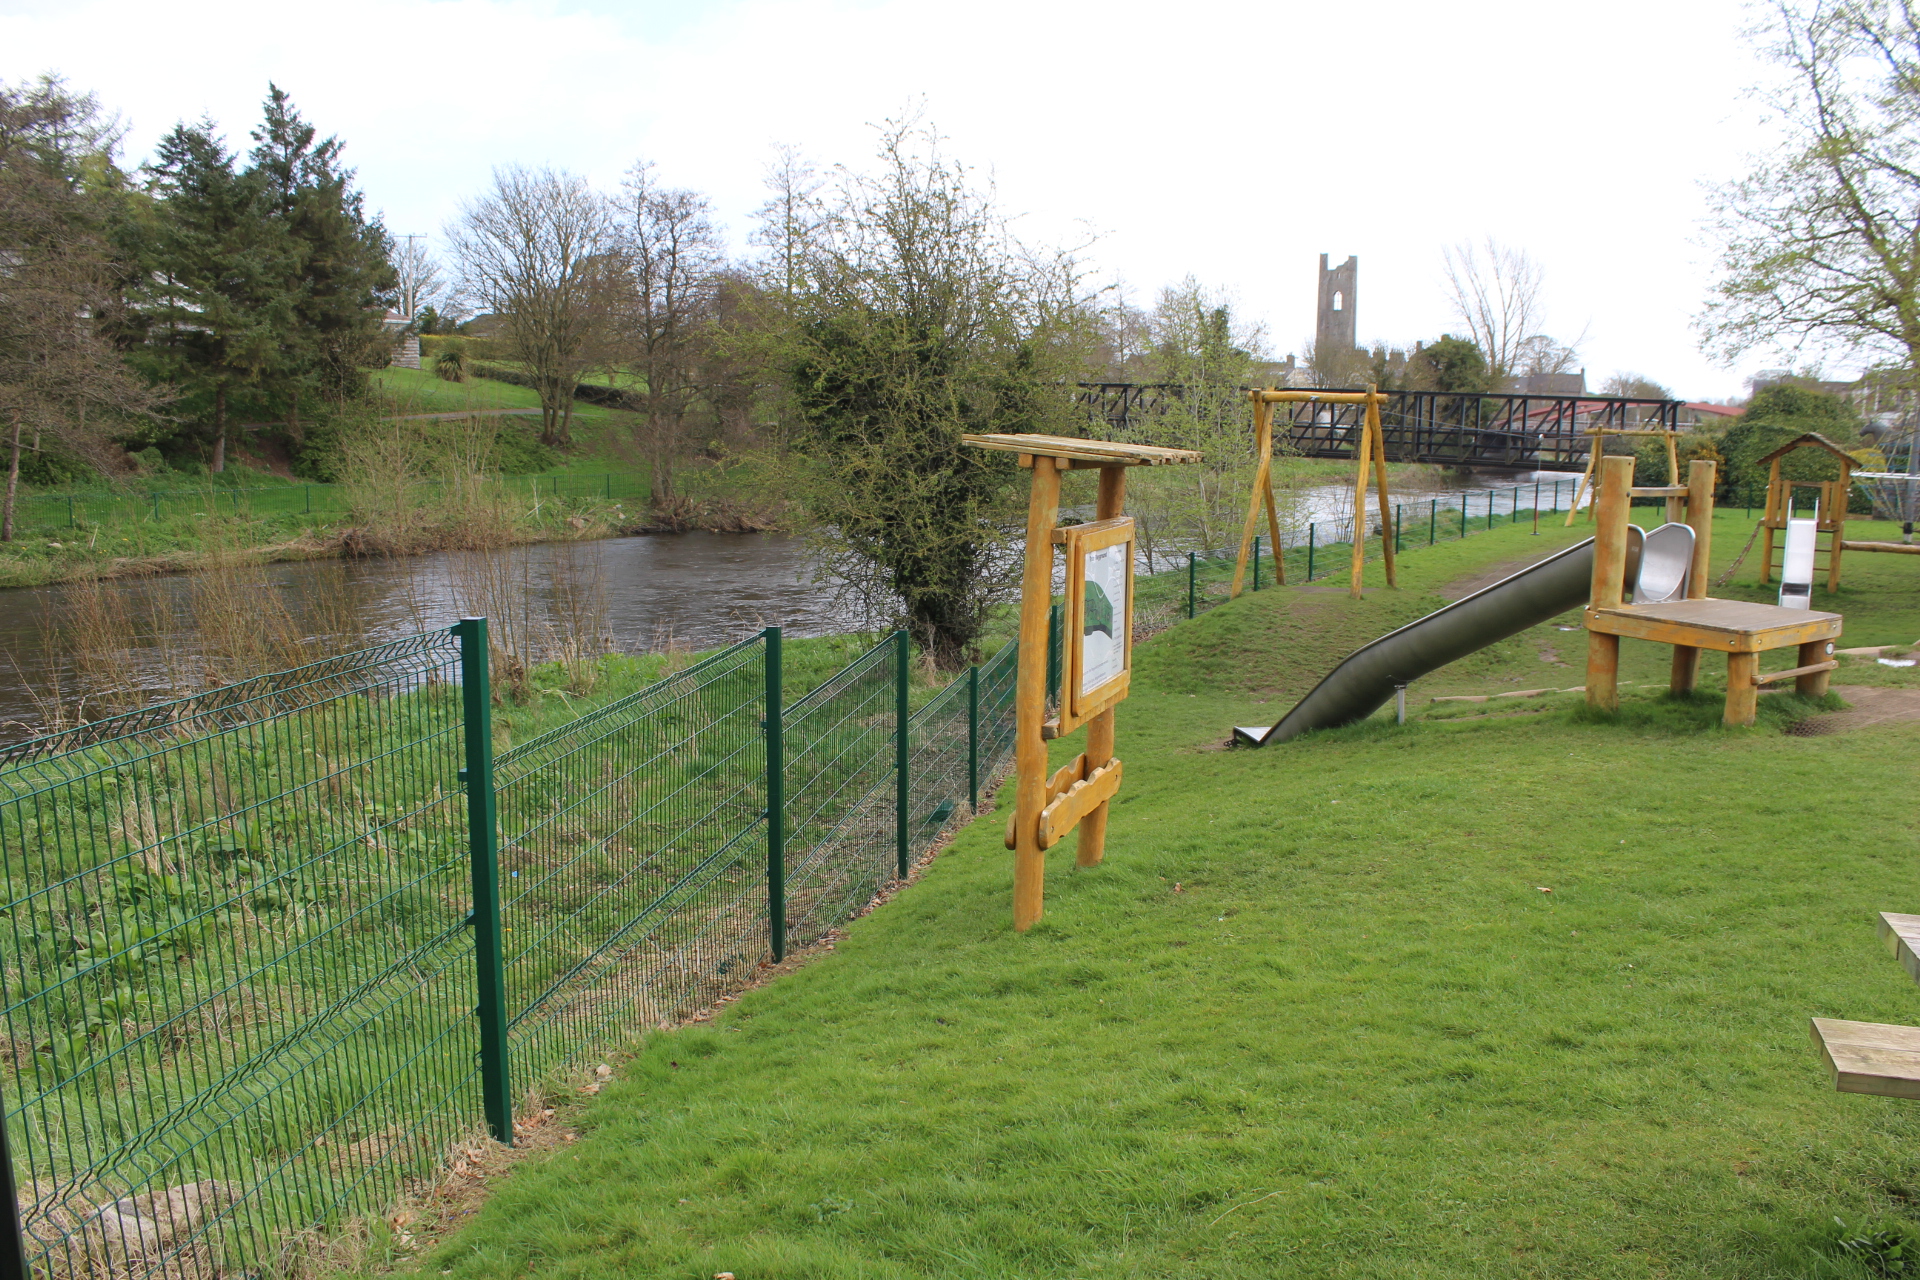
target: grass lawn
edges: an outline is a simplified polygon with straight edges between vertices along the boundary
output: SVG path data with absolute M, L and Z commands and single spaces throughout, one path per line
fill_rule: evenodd
M 1750 732 L 1718 728 L 1720 662 L 1703 661 L 1709 689 L 1691 703 L 1661 699 L 1667 649 L 1624 643 L 1625 710 L 1614 723 L 1584 719 L 1575 695 L 1457 708 L 1415 696 L 1407 727 L 1383 718 L 1260 751 L 1220 751 L 1229 725 L 1273 718 L 1353 645 L 1438 605 L 1443 586 L 1585 535 L 1516 527 L 1404 555 L 1398 592 L 1271 589 L 1177 626 L 1142 647 L 1118 739 L 1128 769 L 1102 868 L 1074 870 L 1072 839 L 1052 852 L 1046 919 L 1024 937 L 1010 930 L 1010 862 L 993 818 L 972 824 L 920 880 L 852 929 L 835 951 L 728 1006 L 711 1024 L 646 1037 L 607 1090 L 563 1120 L 580 1138 L 520 1166 L 465 1228 L 406 1265 L 458 1277 L 1230 1277 L 1868 1277 L 1885 1241 L 1920 1234 L 1920 1104 L 1835 1094 L 1807 1037 L 1808 1015 L 1920 1023 L 1920 995 L 1874 937 L 1874 912 L 1917 909 L 1913 723 L 1803 739 L 1778 732 L 1785 705 Z M 1420 682 L 1416 695 L 1580 684 L 1585 637 L 1546 624 Z M 1911 642 L 1920 632 L 1920 564 L 1902 556 L 1850 557 L 1847 643 Z M 1850 661 L 1837 681 L 1919 684 L 1911 672 Z M 1731 512 L 1717 529 L 1721 564 L 1737 553 L 1751 523 Z M 1751 557 L 1732 593 L 1761 598 Z

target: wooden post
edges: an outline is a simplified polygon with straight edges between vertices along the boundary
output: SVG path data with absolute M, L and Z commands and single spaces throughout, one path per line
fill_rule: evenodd
M 1710 573 L 1714 484 L 1717 465 L 1713 461 L 1696 459 L 1690 463 L 1687 479 L 1686 518 L 1695 535 L 1689 570 L 1687 599 L 1703 599 L 1707 597 Z M 1675 694 L 1690 694 L 1697 686 L 1700 651 L 1696 647 L 1676 645 L 1673 652 L 1670 691 Z
M 1682 484 L 1677 461 L 1677 433 L 1670 429 L 1664 437 L 1668 465 L 1666 485 L 1671 486 Z M 1667 503 L 1667 520 L 1671 522 L 1680 520 L 1677 510 L 1680 499 L 1668 498 Z
M 1634 462 L 1631 457 L 1606 457 L 1601 466 L 1590 599 L 1591 609 L 1618 608 L 1623 602 L 1628 519 Z M 1606 711 L 1618 710 L 1618 637 L 1590 630 L 1586 692 L 1588 705 Z
M 1602 442 L 1604 437 L 1596 431 L 1590 431 L 1592 442 L 1587 466 L 1579 483 L 1563 527 L 1572 528 L 1580 508 L 1581 497 L 1593 492 L 1599 460 L 1602 454 Z
M 1727 668 L 1727 691 L 1723 722 L 1726 726 L 1742 727 L 1754 725 L 1757 712 L 1757 688 L 1754 677 L 1758 674 L 1759 654 L 1751 652 L 1729 652 Z
M 1054 562 L 1052 535 L 1057 522 L 1060 487 L 1059 464 L 1051 457 L 1034 456 L 1028 526 L 1026 536 L 1016 691 L 1016 758 L 1014 920 L 1016 930 L 1025 931 L 1040 919 L 1043 910 L 1045 857 L 1039 843 L 1038 819 L 1045 804 L 1047 747 L 1042 735 L 1046 709 L 1047 637 Z
M 1827 590 L 1831 593 L 1837 590 L 1841 581 L 1841 566 L 1846 517 L 1851 487 L 1848 471 L 1843 467 L 1842 478 L 1827 485 L 1827 499 L 1823 506 L 1829 528 L 1830 546 Z
M 1760 562 L 1760 573 L 1759 582 L 1764 586 L 1772 581 L 1771 571 L 1774 546 L 1775 523 L 1782 491 L 1780 479 L 1780 460 L 1776 458 L 1770 466 L 1766 499 L 1763 513 L 1762 556 Z
M 1383 430 L 1380 417 L 1379 407 L 1384 398 L 1371 383 L 1368 388 L 1369 398 L 1366 410 L 1367 430 L 1373 435 L 1378 498 L 1382 522 L 1386 579 L 1389 587 L 1397 586 L 1395 559 L 1395 530 L 1389 494 Z
M 1357 600 L 1362 598 L 1362 583 L 1366 518 L 1366 501 L 1373 437 L 1370 423 L 1364 413 L 1358 428 L 1356 482 L 1352 518 L 1352 541 L 1350 598 Z
M 1104 801 L 1081 818 L 1076 859 L 1077 866 L 1090 867 L 1100 865 L 1104 855 L 1104 838 L 1111 801 Z M 1094 716 L 1088 723 L 1085 755 L 1088 775 L 1112 759 L 1115 742 L 1115 709 L 1110 707 Z M 1101 467 L 1096 512 L 1097 519 L 1115 518 L 1123 514 L 1126 473 L 1124 466 Z M 1064 643 L 1078 643 L 1079 637 L 1067 636 Z M 1125 644 L 1131 645 L 1131 636 L 1125 638 Z M 1124 608 L 1117 616 L 1127 616 Z
M 1798 646 L 1796 666 L 1801 667 L 1816 665 L 1828 661 L 1833 643 L 1829 641 L 1809 641 Z M 1830 670 L 1823 670 L 1795 678 L 1795 690 L 1798 694 L 1815 697 L 1824 696 L 1829 690 Z
M 1271 453 L 1271 406 L 1257 389 L 1249 393 L 1255 404 L 1256 469 L 1229 597 L 1235 600 L 1241 594 L 1255 530 L 1263 502 L 1271 515 L 1273 504 L 1270 477 Z M 1277 519 L 1271 519 L 1276 547 L 1278 543 Z M 1106 469 L 1103 468 L 1103 487 Z

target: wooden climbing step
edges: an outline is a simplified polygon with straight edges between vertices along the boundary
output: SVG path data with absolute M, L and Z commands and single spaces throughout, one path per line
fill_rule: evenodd
M 1865 1023 L 1813 1017 L 1810 1024 L 1814 1043 L 1820 1048 L 1840 1092 L 1920 1100 L 1920 1028 L 1888 1024 Z
M 1920 915 L 1882 912 L 1879 919 L 1878 932 L 1902 966 L 1916 982 L 1920 982 Z

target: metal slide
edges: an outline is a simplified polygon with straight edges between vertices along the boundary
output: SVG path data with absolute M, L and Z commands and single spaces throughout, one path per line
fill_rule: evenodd
M 1594 540 L 1590 538 L 1365 645 L 1350 655 L 1271 728 L 1235 727 L 1235 744 L 1258 746 L 1284 741 L 1310 730 L 1344 725 L 1367 717 L 1393 697 L 1396 688 L 1482 648 L 1585 604 L 1591 588 Z M 1649 584 L 1657 582 L 1657 600 L 1684 596 L 1686 567 L 1692 552 L 1692 530 L 1683 524 L 1666 524 L 1649 534 L 1629 525 L 1625 588 L 1626 599 L 1643 601 L 1649 597 L 1640 593 L 1643 542 L 1650 563 Z

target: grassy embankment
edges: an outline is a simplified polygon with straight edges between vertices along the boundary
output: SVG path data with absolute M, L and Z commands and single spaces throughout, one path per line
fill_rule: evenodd
M 1719 729 L 1716 662 L 1693 703 L 1662 698 L 1667 649 L 1625 642 L 1623 714 L 1598 724 L 1577 713 L 1578 696 L 1429 709 L 1425 695 L 1580 683 L 1584 638 L 1548 623 L 1420 682 L 1404 729 L 1383 718 L 1256 753 L 1218 750 L 1229 724 L 1272 718 L 1352 645 L 1438 605 L 1440 588 L 1584 534 L 1519 526 L 1405 556 L 1399 592 L 1272 589 L 1179 625 L 1142 646 L 1118 741 L 1129 768 L 1101 869 L 1074 870 L 1071 839 L 1050 855 L 1048 917 L 1024 937 L 1008 927 L 1008 870 L 995 819 L 974 823 L 919 881 L 809 967 L 749 994 L 708 1024 L 645 1038 L 609 1089 L 564 1120 L 581 1138 L 530 1159 L 466 1227 L 418 1260 L 427 1276 L 860 1277 L 956 1276 L 1779 1277 L 1879 1275 L 1867 1254 L 1920 1222 L 1920 1111 L 1911 1103 L 1835 1095 L 1806 1036 L 1809 1014 L 1914 1023 L 1920 1014 L 1910 982 L 1874 939 L 1873 912 L 1914 909 L 1913 723 L 1821 737 L 1785 737 L 1780 722 L 1812 709 L 1772 696 L 1760 729 Z M 1904 557 L 1859 555 L 1834 606 L 1849 614 L 1848 643 L 1911 642 L 1920 631 L 1920 567 Z M 1918 684 L 1912 672 L 1849 661 L 1837 681 Z M 1723 517 L 1717 561 L 1737 553 L 1748 525 Z M 1727 595 L 1755 596 L 1751 560 Z
M 29 491 L 22 496 L 16 541 L 0 545 L 0 586 L 23 586 L 71 579 L 179 570 L 238 555 L 259 561 L 329 558 L 350 547 L 344 532 L 356 528 L 380 541 L 392 524 L 413 524 L 412 514 L 434 515 L 435 487 L 429 480 L 412 484 L 410 502 L 420 513 L 393 514 L 392 484 L 311 484 L 242 462 L 220 477 L 161 474 L 133 478 L 125 487 Z M 646 524 L 649 488 L 644 462 L 623 449 L 631 414 L 578 402 L 572 427 L 578 445 L 556 466 L 533 475 L 503 476 L 489 486 L 486 538 L 517 542 L 604 536 Z M 536 409 L 539 401 L 532 390 L 482 378 L 455 384 L 421 371 L 394 368 L 373 375 L 391 415 L 453 413 L 476 409 Z M 422 548 L 472 537 L 469 529 L 412 537 Z M 728 477 L 694 473 L 724 495 L 734 487 Z M 538 420 L 518 416 L 504 430 L 535 432 Z

